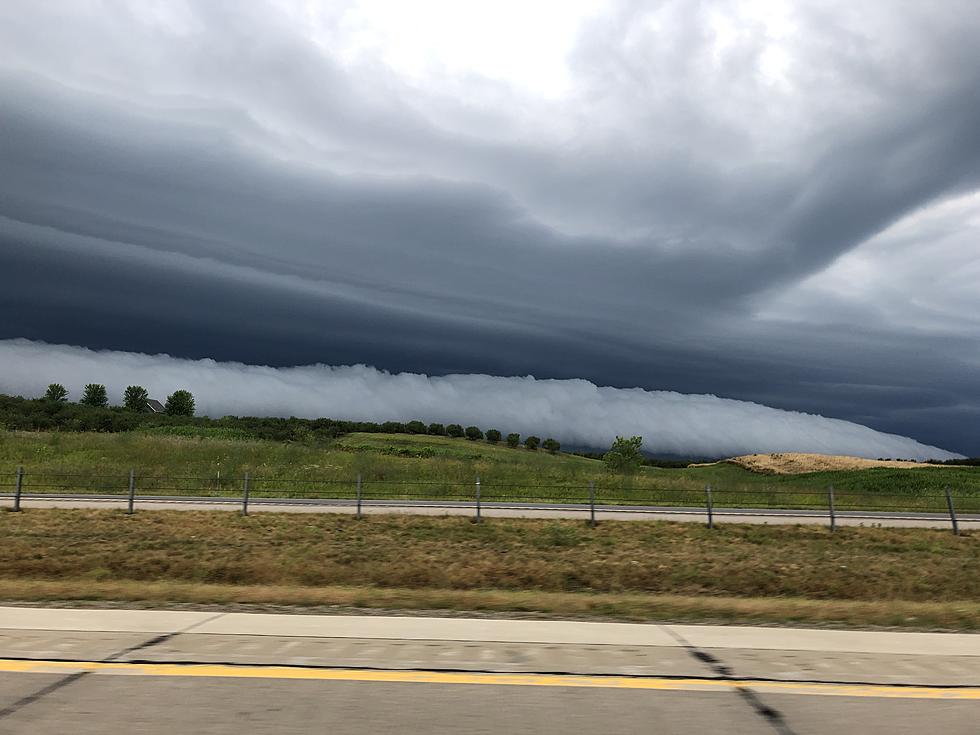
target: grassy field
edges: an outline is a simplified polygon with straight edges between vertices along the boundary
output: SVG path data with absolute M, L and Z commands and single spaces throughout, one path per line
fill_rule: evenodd
M 628 479 L 608 472 L 601 461 L 561 453 L 551 454 L 444 437 L 388 434 L 351 434 L 328 444 L 283 443 L 222 438 L 216 436 L 184 437 L 153 433 L 57 433 L 1 432 L 0 437 L 0 483 L 9 486 L 18 465 L 25 466 L 27 491 L 85 490 L 124 493 L 130 468 L 136 468 L 141 493 L 233 494 L 240 492 L 242 475 L 252 473 L 252 492 L 261 495 L 352 497 L 356 475 L 363 475 L 365 497 L 415 497 L 472 499 L 477 475 L 481 477 L 484 500 L 512 499 L 586 502 L 589 481 L 596 483 L 598 502 L 703 506 L 705 484 L 713 485 L 716 505 L 745 507 L 825 507 L 827 485 L 834 485 L 839 509 L 919 509 L 945 513 L 944 486 L 951 485 L 961 512 L 980 512 L 980 467 L 948 467 L 913 469 L 873 469 L 788 475 L 759 475 L 729 464 L 679 469 L 644 468 Z
M 711 532 L 699 525 L 661 522 L 602 523 L 594 530 L 575 520 L 494 519 L 479 525 L 462 518 L 374 516 L 359 520 L 346 515 L 263 514 L 246 518 L 233 513 L 156 511 L 128 515 L 115 510 L 49 510 L 0 514 L 0 598 L 28 600 L 111 600 L 311 605 L 537 613 L 558 616 L 852 624 L 973 629 L 980 627 L 980 545 L 976 536 L 920 529 L 846 528 L 834 533 L 815 527 L 726 525 Z

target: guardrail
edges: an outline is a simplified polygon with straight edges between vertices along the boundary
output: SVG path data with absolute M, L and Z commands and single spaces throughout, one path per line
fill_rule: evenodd
M 350 506 L 360 517 L 366 507 L 419 507 L 472 508 L 476 522 L 482 520 L 484 508 L 581 511 L 588 514 L 589 523 L 595 526 L 598 512 L 703 513 L 708 527 L 712 529 L 718 516 L 767 514 L 825 517 L 832 531 L 836 529 L 839 518 L 883 518 L 931 521 L 946 517 L 957 535 L 962 513 L 971 514 L 961 520 L 980 521 L 980 495 L 970 494 L 957 498 L 948 485 L 942 493 L 891 493 L 785 488 L 724 488 L 708 485 L 703 488 L 637 488 L 596 483 L 554 485 L 494 482 L 476 477 L 472 482 L 446 481 L 364 480 L 360 477 L 323 479 L 268 477 L 247 473 L 237 477 L 164 476 L 144 475 L 132 468 L 127 474 L 28 473 L 20 466 L 12 477 L 0 478 L 0 497 L 13 499 L 12 511 L 21 511 L 23 499 L 87 499 L 126 502 L 129 514 L 135 512 L 137 502 L 181 501 L 240 504 L 242 514 L 248 515 L 250 504 L 309 504 Z

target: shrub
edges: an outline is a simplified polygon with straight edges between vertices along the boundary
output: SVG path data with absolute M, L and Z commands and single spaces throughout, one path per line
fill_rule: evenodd
M 405 427 L 407 433 L 414 434 L 427 434 L 427 427 L 422 421 L 414 420 L 407 423 Z
M 406 429 L 405 425 L 401 422 L 392 421 L 388 421 L 381 424 L 380 429 L 381 433 L 405 433 Z
M 165 410 L 168 415 L 175 416 L 193 416 L 195 409 L 195 402 L 191 393 L 186 390 L 177 390 L 166 399 Z
M 627 438 L 617 436 L 610 449 L 603 457 L 607 467 L 611 470 L 628 474 L 635 472 L 643 462 L 643 457 L 640 451 L 642 444 L 642 437 L 638 436 Z
M 532 451 L 536 451 L 540 443 L 540 438 L 536 436 L 531 435 L 526 438 L 524 442 L 525 448 Z
M 509 433 L 506 438 L 506 441 L 509 447 L 513 448 L 517 448 L 520 444 L 520 433 Z
M 484 434 L 478 427 L 474 426 L 468 426 L 465 430 L 465 435 L 468 440 L 476 441 L 484 438 Z
M 67 401 L 68 396 L 68 392 L 63 385 L 55 383 L 48 385 L 44 398 L 46 400 L 63 403 Z
M 447 435 L 454 438 L 459 438 L 463 436 L 464 432 L 462 426 L 458 424 L 451 424 L 446 427 Z
M 486 433 L 486 440 L 490 443 L 494 444 L 500 441 L 502 436 L 500 431 L 495 429 L 488 429 Z
M 446 429 L 444 425 L 440 423 L 431 423 L 428 427 L 428 432 L 430 435 L 441 436 L 446 436 Z
M 108 407 L 108 400 L 105 386 L 101 384 L 87 384 L 84 389 L 84 393 L 80 401 L 81 404 L 94 407 Z
M 136 412 L 142 412 L 146 410 L 146 402 L 148 398 L 148 391 L 142 386 L 131 385 L 126 388 L 124 394 L 124 407 L 128 410 Z
M 560 444 L 557 440 L 550 438 L 545 439 L 542 445 L 543 449 L 553 454 L 557 452 L 560 448 Z

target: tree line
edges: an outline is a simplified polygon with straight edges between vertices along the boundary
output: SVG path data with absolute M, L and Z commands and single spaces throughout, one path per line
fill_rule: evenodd
M 164 405 L 164 413 L 173 416 L 194 416 L 195 404 L 193 396 L 189 391 L 181 389 L 175 391 L 168 396 Z M 149 410 L 148 404 L 149 396 L 147 389 L 138 385 L 130 385 L 124 391 L 122 408 L 134 412 L 145 412 Z M 105 385 L 91 383 L 84 386 L 82 396 L 79 400 L 79 404 L 96 408 L 109 408 L 108 394 Z M 68 403 L 69 391 L 60 383 L 51 383 L 47 388 L 43 400 L 59 403 Z
M 533 451 L 541 449 L 554 454 L 560 450 L 561 443 L 550 436 L 544 439 L 534 435 L 523 437 L 518 433 L 504 433 L 494 428 L 483 431 L 480 427 L 457 424 L 426 423 L 420 420 L 375 422 L 338 420 L 327 418 L 308 419 L 298 418 L 226 416 L 218 419 L 195 415 L 194 396 L 187 390 L 178 390 L 167 397 L 164 413 L 149 413 L 147 409 L 148 393 L 142 386 L 129 386 L 124 392 L 121 405 L 110 405 L 107 390 L 103 384 L 87 384 L 77 403 L 69 402 L 69 393 L 62 384 L 51 384 L 43 397 L 37 399 L 0 395 L 0 429 L 34 431 L 82 431 L 119 432 L 158 427 L 183 426 L 234 430 L 239 437 L 279 441 L 326 441 L 350 433 L 402 433 L 451 437 L 524 448 Z

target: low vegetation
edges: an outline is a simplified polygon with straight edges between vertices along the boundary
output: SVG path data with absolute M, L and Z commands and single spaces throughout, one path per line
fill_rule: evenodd
M 827 486 L 834 485 L 838 509 L 911 509 L 946 512 L 944 486 L 950 485 L 960 512 L 980 512 L 980 468 L 949 466 L 927 469 L 880 468 L 787 475 L 763 475 L 726 463 L 697 467 L 670 469 L 642 466 L 625 473 L 610 470 L 603 461 L 560 452 L 534 451 L 504 443 L 429 435 L 352 433 L 335 438 L 285 442 L 253 439 L 250 431 L 230 425 L 161 425 L 137 431 L 116 433 L 0 432 L 0 484 L 9 486 L 18 465 L 26 467 L 25 490 L 124 492 L 130 468 L 135 468 L 140 492 L 212 494 L 239 494 L 244 473 L 252 473 L 252 491 L 258 495 L 352 497 L 358 473 L 362 475 L 365 497 L 423 497 L 471 499 L 477 475 L 481 478 L 484 500 L 505 499 L 587 502 L 589 482 L 596 484 L 598 502 L 704 506 L 705 484 L 712 484 L 716 506 L 752 507 L 827 508 Z
M 328 604 L 408 608 L 519 611 L 565 616 L 588 615 L 640 619 L 655 617 L 749 621 L 825 622 L 975 629 L 980 625 L 980 547 L 975 536 L 920 529 L 844 528 L 833 534 L 820 527 L 723 525 L 711 531 L 699 525 L 662 522 L 603 522 L 595 530 L 573 520 L 491 519 L 479 525 L 459 517 L 433 517 L 261 514 L 244 517 L 230 512 L 146 511 L 129 516 L 117 510 L 33 510 L 0 514 L 0 594 L 9 599 L 117 599 L 317 605 Z

